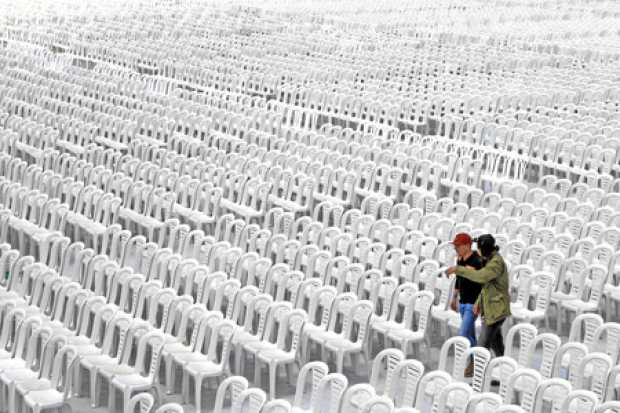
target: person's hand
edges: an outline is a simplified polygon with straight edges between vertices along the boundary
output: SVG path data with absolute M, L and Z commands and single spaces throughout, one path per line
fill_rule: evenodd
M 450 301 L 450 308 L 451 310 L 456 312 L 457 310 L 457 302 L 456 298 L 455 298 Z
M 472 270 L 476 270 L 474 267 L 470 266 L 466 266 L 466 268 Z
M 448 267 L 446 271 L 446 274 L 450 275 L 455 274 L 456 270 L 456 267 L 454 266 L 450 266 L 452 267 Z
M 473 307 L 473 314 L 477 316 L 480 315 L 480 307 L 478 303 L 475 303 Z

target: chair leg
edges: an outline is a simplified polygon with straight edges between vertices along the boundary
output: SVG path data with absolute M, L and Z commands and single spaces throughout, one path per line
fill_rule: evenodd
M 243 375 L 242 371 L 241 362 L 241 346 L 236 344 L 235 349 L 235 373 L 238 375 Z
M 183 401 L 184 403 L 188 403 L 190 395 L 189 388 L 189 376 L 187 372 L 183 370 L 182 383 L 182 393 Z
M 287 372 L 287 378 L 290 385 L 295 385 L 296 382 L 295 378 L 294 369 L 296 362 L 294 362 L 287 364 L 287 368 L 286 366 Z
M 202 382 L 202 378 L 201 376 L 197 376 L 193 379 L 195 379 L 195 392 L 196 408 L 196 412 L 199 413 L 201 412 L 201 394 Z
M 254 376 L 254 382 L 256 386 L 260 387 L 261 380 L 261 374 L 260 369 L 261 371 L 261 366 L 260 359 L 259 361 L 257 357 L 255 361 Z
M 174 389 L 174 374 L 175 366 L 174 366 L 172 357 L 173 356 L 169 355 L 163 359 L 165 359 L 165 369 L 166 379 L 165 377 L 166 385 L 166 393 L 171 394 Z
M 108 408 L 110 412 L 115 411 L 115 390 L 113 386 L 109 384 L 108 389 Z
M 278 365 L 275 363 L 270 363 L 269 366 L 269 378 L 270 382 L 269 387 L 269 391 L 270 399 L 273 400 L 276 398 L 276 391 L 277 377 Z
M 342 374 L 343 373 L 344 363 L 344 359 L 345 353 L 340 351 L 339 350 L 336 354 L 337 364 L 337 372 Z
M 90 389 L 89 387 L 90 397 L 91 407 L 96 409 L 97 405 L 97 401 L 98 402 L 96 390 L 97 380 L 97 375 L 95 370 L 94 369 L 89 371 L 90 379 Z
M 132 413 L 134 412 L 130 411 L 130 404 L 131 392 L 129 389 L 125 389 L 125 390 L 123 393 L 124 404 L 123 405 L 123 412 L 126 413 Z

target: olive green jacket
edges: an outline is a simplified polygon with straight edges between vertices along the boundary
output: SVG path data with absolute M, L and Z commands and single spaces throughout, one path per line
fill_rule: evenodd
M 511 315 L 510 308 L 509 277 L 506 265 L 502 257 L 498 253 L 494 253 L 484 267 L 479 270 L 468 268 L 461 266 L 456 266 L 456 274 L 475 282 L 482 284 L 481 292 L 476 303 L 480 306 L 485 324 L 491 325 Z

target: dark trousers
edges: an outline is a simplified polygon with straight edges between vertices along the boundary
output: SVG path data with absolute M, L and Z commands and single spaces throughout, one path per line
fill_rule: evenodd
M 504 346 L 503 338 L 501 329 L 505 319 L 503 319 L 498 321 L 493 324 L 489 325 L 483 322 L 481 331 L 480 336 L 478 341 L 478 345 L 493 351 L 497 357 L 503 356 L 505 347 Z

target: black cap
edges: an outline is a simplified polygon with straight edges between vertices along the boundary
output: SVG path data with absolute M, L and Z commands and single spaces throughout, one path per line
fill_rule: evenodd
M 498 249 L 494 237 L 490 234 L 484 234 L 477 238 L 477 245 L 478 249 L 483 256 L 488 256 Z

